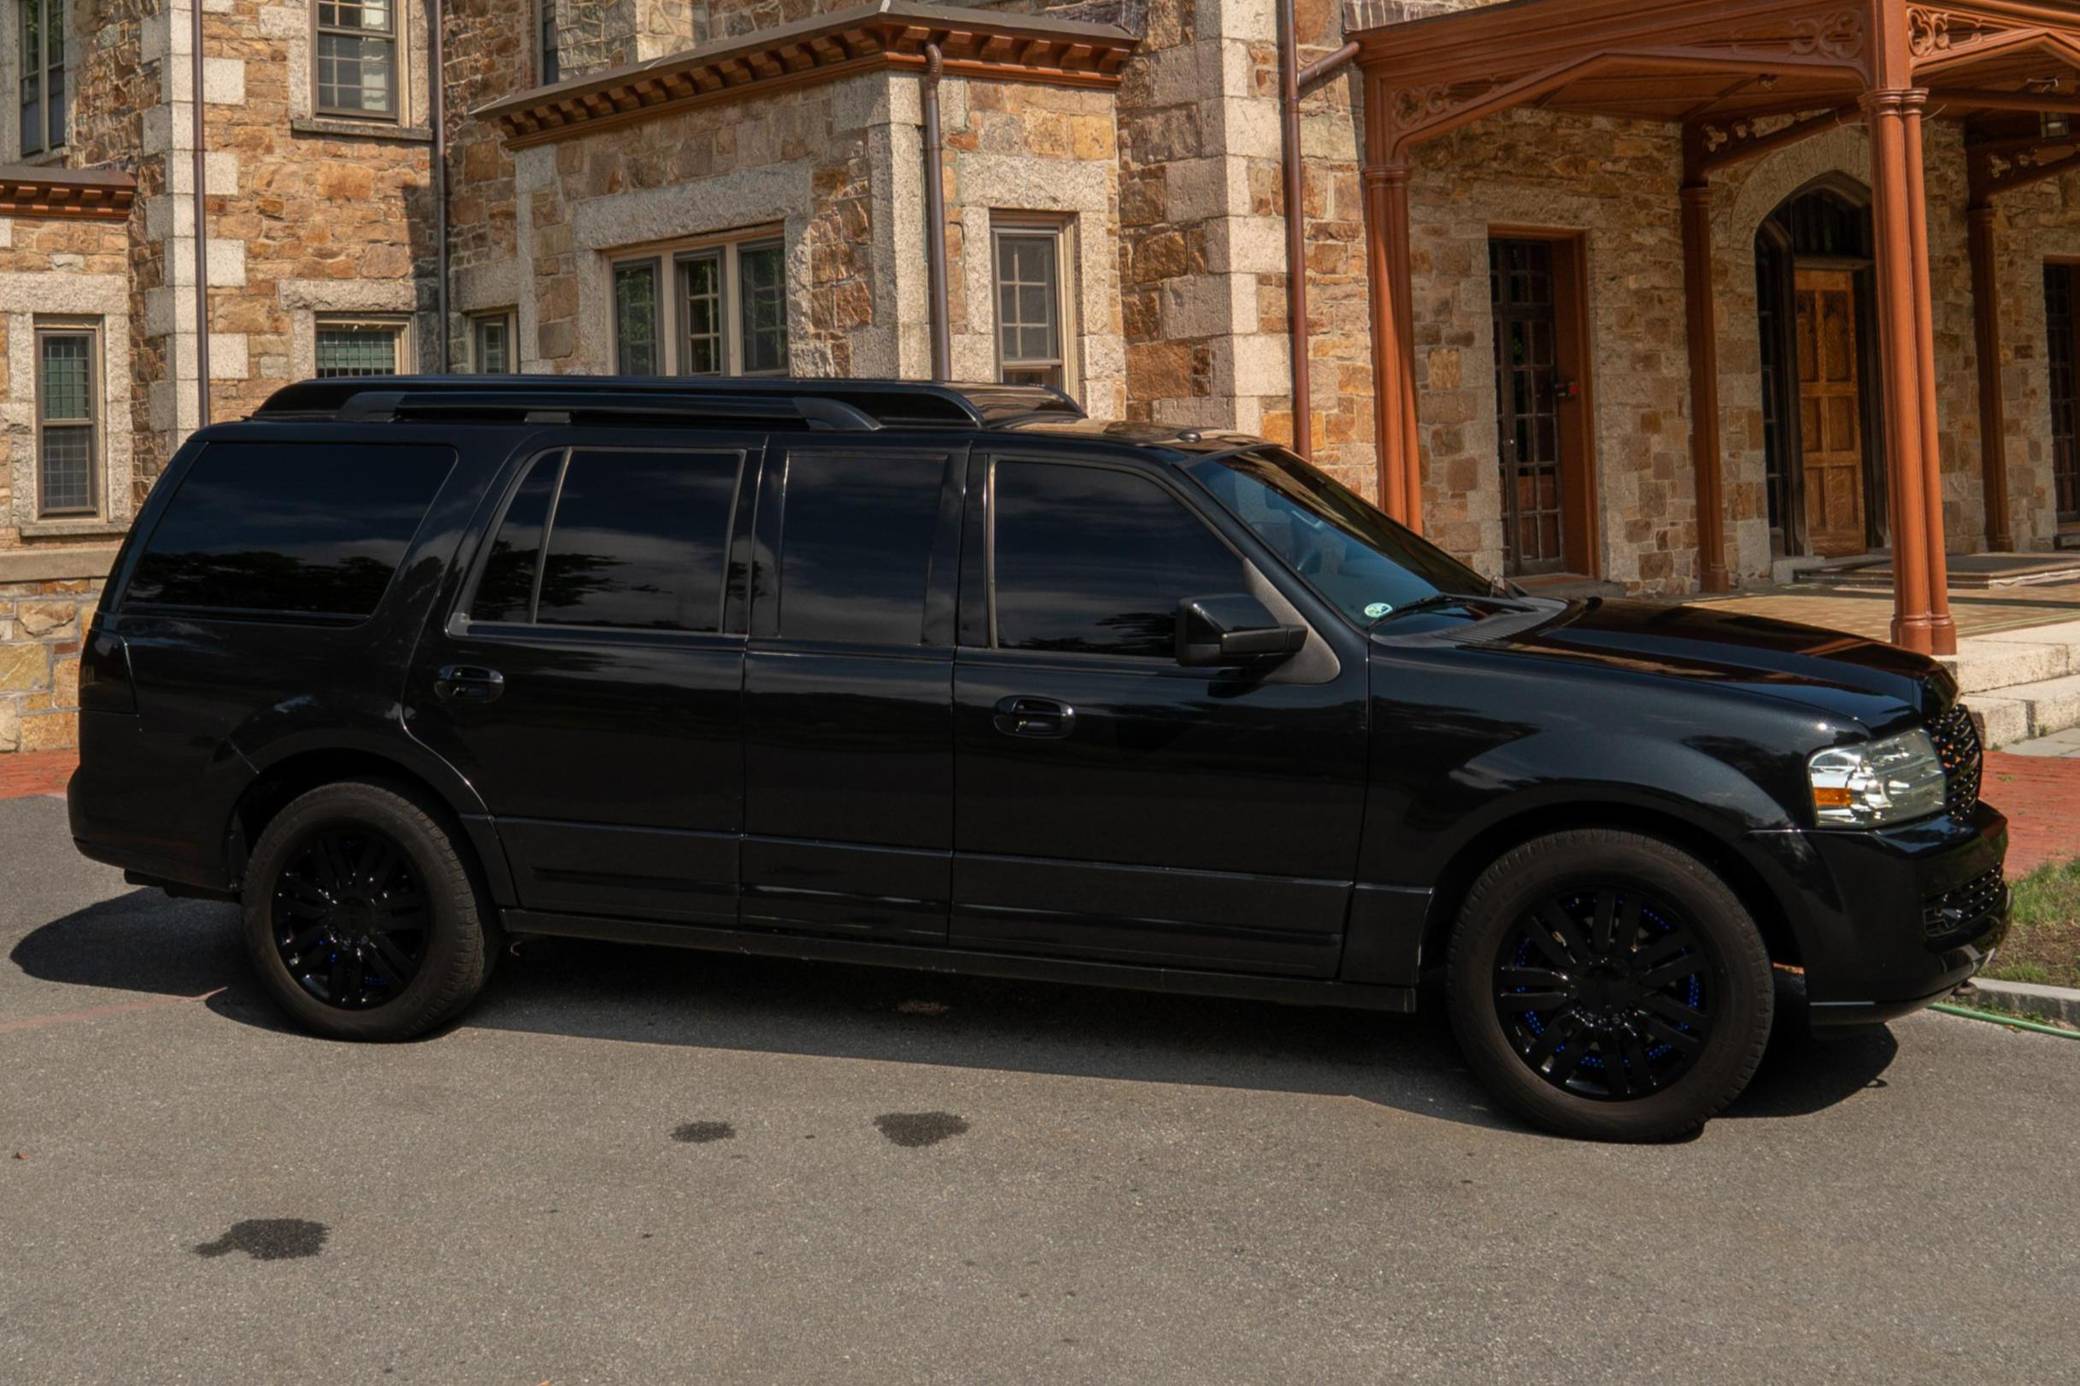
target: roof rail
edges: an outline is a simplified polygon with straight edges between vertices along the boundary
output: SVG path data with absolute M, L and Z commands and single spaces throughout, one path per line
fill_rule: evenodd
M 952 384 L 870 379 L 774 377 L 640 377 L 537 374 L 533 375 L 360 377 L 308 380 L 279 389 L 252 416 L 257 419 L 392 419 L 438 413 L 448 417 L 501 417 L 549 411 L 618 416 L 788 418 L 827 428 L 960 426 L 992 427 L 1037 416 L 1083 418 L 1083 410 L 1066 394 L 1049 388 L 995 384 Z
M 582 419 L 633 422 L 647 420 L 725 420 L 765 424 L 806 424 L 812 428 L 872 431 L 882 424 L 862 411 L 839 401 L 815 398 L 715 394 L 688 399 L 652 393 L 623 394 L 593 390 L 486 390 L 470 389 L 411 391 L 379 389 L 360 391 L 347 397 L 330 417 L 342 422 L 385 422 L 426 418 L 495 420 L 513 422 L 569 422 Z M 255 417 L 282 417 L 265 410 Z M 307 411 L 299 411 L 297 417 L 312 417 Z

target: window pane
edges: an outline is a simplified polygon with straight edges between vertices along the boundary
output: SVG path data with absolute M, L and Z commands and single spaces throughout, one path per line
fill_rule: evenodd
M 475 359 L 478 372 L 484 374 L 502 374 L 511 372 L 508 321 L 501 316 L 475 320 Z
M 320 378 L 382 376 L 396 374 L 399 328 L 379 325 L 324 327 L 318 328 L 316 348 L 316 374 Z
M 82 421 L 91 418 L 91 361 L 93 340 L 90 334 L 63 334 L 47 333 L 40 336 L 41 399 L 43 418 L 53 421 Z
M 745 372 L 783 371 L 787 364 L 787 346 L 782 248 L 777 242 L 754 247 L 748 246 L 739 249 L 739 274 L 742 299 L 741 312 L 743 331 L 742 368 Z
M 1195 516 L 1154 482 L 1128 473 L 1089 467 L 1012 462 L 996 464 L 993 490 L 996 639 L 998 647 L 1174 658 L 1175 609 L 1186 598 L 1246 590 L 1242 562 Z
M 526 622 L 532 618 L 533 589 L 543 535 L 562 462 L 561 452 L 537 460 L 515 494 L 502 521 L 483 572 L 471 610 L 472 620 L 491 622 Z
M 1022 363 L 1059 361 L 1061 354 L 1059 310 L 1058 236 L 1047 234 L 1001 234 L 997 240 L 999 352 L 1008 384 L 1012 368 Z
M 64 68 L 54 62 L 47 72 L 48 101 L 47 106 L 48 128 L 48 146 L 53 149 L 64 146 L 67 137 Z
M 792 639 L 915 645 L 922 639 L 923 606 L 946 458 L 796 450 L 787 460 L 781 558 L 781 634 Z
M 616 266 L 614 273 L 614 286 L 617 369 L 623 375 L 656 375 L 660 369 L 658 334 L 657 267 L 653 262 Z
M 318 22 L 321 27 L 355 29 L 385 33 L 392 31 L 391 0 L 317 0 Z
M 681 365 L 682 374 L 718 374 L 725 369 L 722 333 L 722 270 L 721 251 L 681 261 L 679 268 L 682 299 L 682 320 L 686 325 L 687 335 Z
M 388 114 L 393 110 L 394 39 L 322 33 L 317 36 L 318 105 L 323 109 L 354 113 L 369 112 Z
M 40 441 L 39 510 L 43 514 L 93 510 L 92 465 L 94 446 L 93 429 L 88 426 L 72 425 L 42 428 Z
M 537 0 L 539 8 L 540 30 L 539 42 L 540 52 L 540 85 L 550 85 L 560 81 L 560 61 L 555 0 Z
M 725 551 L 741 459 L 735 454 L 606 452 L 582 452 L 571 458 L 553 517 L 537 610 L 542 623 L 700 631 L 719 630 Z
M 212 443 L 192 465 L 148 542 L 125 600 L 280 612 L 366 615 L 374 610 L 454 461 L 450 448 L 344 444 L 268 444 Z

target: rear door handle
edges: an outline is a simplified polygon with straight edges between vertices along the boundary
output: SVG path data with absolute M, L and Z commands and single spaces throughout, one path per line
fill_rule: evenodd
M 1061 739 L 1071 734 L 1076 716 L 1075 710 L 1068 704 L 1054 699 L 1021 695 L 1003 698 L 996 706 L 993 724 L 1002 734 L 1038 739 Z
M 488 703 L 497 699 L 503 691 L 504 677 L 499 671 L 479 666 L 449 665 L 439 669 L 434 685 L 436 694 L 446 702 Z

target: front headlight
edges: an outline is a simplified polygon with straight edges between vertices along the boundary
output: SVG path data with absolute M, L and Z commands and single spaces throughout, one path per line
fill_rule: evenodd
M 1934 815 L 1945 807 L 1946 781 L 1943 766 L 1928 733 L 1918 729 L 1879 741 L 1831 748 L 1814 754 L 1809 761 L 1809 776 L 1816 821 L 1823 826 L 1876 827 Z

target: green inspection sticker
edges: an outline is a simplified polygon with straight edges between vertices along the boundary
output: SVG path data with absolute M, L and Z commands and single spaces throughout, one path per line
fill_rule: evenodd
M 1377 619 L 1391 613 L 1394 608 L 1390 603 L 1382 602 L 1375 602 L 1368 605 L 1364 608 L 1365 616 L 1372 619 Z

